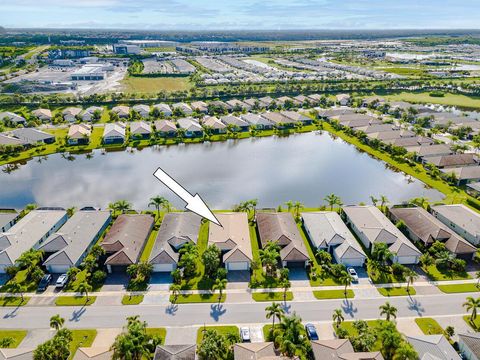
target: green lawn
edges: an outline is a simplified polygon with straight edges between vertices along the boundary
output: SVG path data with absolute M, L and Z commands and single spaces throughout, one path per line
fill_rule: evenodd
M 458 280 L 471 279 L 470 275 L 464 271 L 465 272 L 452 271 L 439 269 L 435 264 L 427 267 L 423 266 L 422 268 L 426 273 L 429 278 L 435 281 L 454 280 Z
M 384 96 L 389 100 L 394 101 L 403 101 L 415 103 L 429 103 L 446 105 L 453 106 L 458 106 L 468 108 L 476 109 L 480 108 L 480 98 L 476 97 L 472 97 L 458 94 L 446 93 L 443 97 L 439 97 L 431 96 L 429 92 L 402 92 L 398 94 Z
M 470 319 L 470 315 L 465 315 L 467 316 L 463 316 L 464 321 L 473 329 L 478 332 L 480 331 L 480 316 L 477 316 L 476 319 L 474 319 L 473 323 Z
M 313 293 L 316 299 L 320 300 L 329 299 L 339 299 L 350 298 L 354 298 L 355 295 L 353 290 L 349 289 L 347 289 L 347 291 L 346 296 L 344 290 L 327 290 L 313 291 Z
M 431 77 L 431 75 L 426 72 L 425 69 L 416 68 L 408 67 L 385 67 L 383 68 L 379 68 L 379 70 L 404 76 L 411 77 Z
M 447 293 L 459 293 L 476 292 L 480 291 L 480 290 L 477 285 L 472 283 L 467 283 L 469 284 L 457 284 L 443 285 L 439 285 L 437 286 L 442 292 Z
M 122 82 L 124 88 L 124 92 L 129 93 L 149 93 L 147 94 L 157 93 L 162 90 L 170 92 L 171 91 L 180 91 L 187 90 L 191 88 L 193 84 L 190 82 L 188 77 L 141 77 L 127 76 Z
M 16 306 L 14 307 L 22 306 L 26 305 L 30 299 L 29 297 L 24 297 L 23 301 L 21 297 L 9 296 L 5 297 L 0 297 L 0 306 L 4 307 L 9 306 Z
M 145 332 L 149 335 L 155 336 L 153 335 L 159 336 L 162 340 L 161 342 L 162 346 L 165 342 L 166 334 L 166 329 L 164 328 L 147 328 Z
M 87 303 L 87 298 L 84 296 L 60 296 L 56 298 L 55 304 L 58 306 L 87 306 L 91 305 L 95 302 L 96 298 L 96 296 L 89 296 L 89 299 Z
M 69 360 L 73 358 L 76 352 L 79 347 L 91 347 L 91 346 L 97 335 L 97 330 L 93 329 L 85 329 L 83 330 L 71 330 L 72 332 L 73 339 L 69 346 L 70 352 Z
M 394 287 L 392 288 L 377 288 L 377 291 L 382 295 L 387 297 L 394 296 L 405 296 L 414 295 L 417 293 L 416 292 L 415 288 L 411 287 L 409 288 L 409 292 L 407 292 L 407 288 L 405 287 Z
M 252 297 L 254 301 L 261 302 L 283 301 L 289 301 L 293 300 L 293 293 L 287 290 L 286 297 L 284 296 L 284 292 L 280 292 L 258 293 L 252 293 Z
M 27 330 L 0 330 L 0 340 L 6 338 L 11 338 L 14 340 L 12 344 L 8 347 L 11 348 L 17 348 L 27 334 Z
M 122 304 L 125 305 L 137 305 L 143 302 L 144 296 L 142 295 L 124 295 L 122 299 Z
M 13 283 L 17 283 L 21 285 L 23 287 L 23 291 L 26 292 L 35 292 L 39 283 L 36 281 L 27 280 L 27 274 L 28 270 L 24 269 L 17 272 L 15 276 L 12 279 L 8 280 L 6 284 L 1 287 L 1 292 L 8 292 L 10 291 L 10 287 L 9 285 Z
M 203 334 L 204 330 L 214 330 L 218 333 L 222 335 L 226 335 L 230 333 L 236 334 L 239 335 L 239 328 L 236 326 L 209 326 L 203 327 L 203 326 L 198 329 L 197 334 L 197 344 L 201 343 L 203 339 Z
M 279 287 L 279 283 L 278 279 L 273 277 L 267 276 L 262 267 L 258 269 L 254 269 L 251 277 L 250 286 L 252 288 L 274 288 Z M 259 240 L 257 236 L 256 226 L 249 224 L 249 230 L 251 242 L 253 259 L 256 262 L 261 264 L 259 252 L 260 249 Z
M 197 303 L 216 303 L 220 302 L 221 303 L 225 302 L 226 298 L 226 294 L 224 293 L 219 302 L 219 295 L 217 294 L 192 294 L 184 295 L 180 294 L 177 298 L 175 302 L 176 304 Z M 170 302 L 173 302 L 173 295 L 171 295 L 170 298 Z
M 431 335 L 444 334 L 444 332 L 443 328 L 439 325 L 437 321 L 432 318 L 416 318 L 415 321 L 416 323 L 425 335 Z
M 149 259 L 149 257 L 155 243 L 156 238 L 158 233 L 158 230 L 153 230 L 150 235 L 144 248 L 140 258 L 140 261 L 147 262 Z

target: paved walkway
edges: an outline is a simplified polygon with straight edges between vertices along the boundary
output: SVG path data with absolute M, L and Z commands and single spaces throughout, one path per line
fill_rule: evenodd
M 92 347 L 102 347 L 111 346 L 115 340 L 116 336 L 122 332 L 122 328 L 109 328 L 105 329 L 97 329 L 97 335 L 95 339 L 92 344 Z

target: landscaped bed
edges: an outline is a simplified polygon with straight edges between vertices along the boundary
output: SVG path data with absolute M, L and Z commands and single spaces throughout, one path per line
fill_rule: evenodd
M 429 335 L 444 334 L 444 332 L 443 328 L 439 325 L 437 321 L 432 318 L 416 318 L 415 321 L 416 323 L 425 335 Z
M 197 334 L 197 344 L 201 343 L 203 339 L 203 334 L 205 330 L 215 330 L 218 334 L 223 335 L 232 334 L 239 335 L 239 328 L 236 326 L 203 326 L 198 329 Z
M 316 299 L 320 300 L 327 299 L 335 299 L 350 298 L 354 298 L 355 295 L 353 290 L 349 289 L 347 289 L 347 293 L 343 290 L 337 289 L 339 290 L 325 290 L 313 291 L 313 293 Z
M 476 292 L 480 291 L 479 286 L 478 288 L 477 284 L 469 283 L 467 284 L 459 284 L 439 285 L 437 286 L 442 292 L 447 293 L 461 293 L 472 292 Z
M 137 305 L 143 302 L 144 296 L 142 295 L 124 295 L 122 299 L 122 304 L 125 305 Z
M 225 302 L 226 298 L 226 294 L 222 294 L 221 300 L 218 294 L 187 294 L 189 295 L 180 294 L 175 300 L 173 295 L 170 296 L 170 302 L 178 304 L 193 303 L 221 303 Z
M 0 297 L 0 306 L 4 307 L 9 306 L 15 306 L 15 307 L 19 306 L 23 306 L 27 304 L 30 299 L 29 297 L 24 297 L 23 299 L 20 297 L 10 296 L 6 296 L 8 297 Z
M 289 301 L 293 300 L 293 293 L 289 291 L 288 291 L 285 296 L 285 292 L 271 292 L 257 293 L 253 293 L 252 296 L 253 300 L 260 302 L 284 301 Z
M 377 290 L 381 295 L 389 297 L 392 296 L 407 296 L 416 295 L 416 291 L 414 287 L 410 287 L 407 292 L 407 287 L 394 287 L 388 288 L 384 287 L 386 288 L 377 288 Z
M 27 334 L 27 330 L 0 330 L 0 340 L 7 338 L 9 338 L 13 339 L 13 342 L 7 347 L 10 348 L 16 348 L 20 344 Z
M 72 359 L 76 352 L 79 347 L 91 347 L 91 346 L 97 335 L 97 330 L 93 329 L 86 329 L 82 330 L 71 330 L 73 338 L 69 345 L 70 353 L 69 359 Z
M 89 296 L 88 300 L 88 302 L 86 297 L 84 296 L 60 296 L 56 298 L 55 304 L 58 306 L 87 306 L 91 305 L 95 302 L 96 298 L 95 296 Z

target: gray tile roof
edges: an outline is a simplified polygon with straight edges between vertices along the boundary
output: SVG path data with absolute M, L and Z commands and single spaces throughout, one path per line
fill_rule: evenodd
M 21 128 L 17 129 L 12 130 L 13 137 L 14 136 L 23 141 L 34 144 L 40 141 L 43 141 L 51 139 L 55 139 L 55 136 L 51 134 L 32 128 Z
M 20 215 L 16 212 L 0 212 L 0 229 L 4 228 L 6 226 L 18 217 Z
M 467 346 L 471 353 L 472 353 L 478 358 L 480 358 L 480 333 L 458 333 L 457 335 L 460 341 L 464 343 Z
M 196 360 L 196 345 L 161 345 L 157 346 L 153 359 L 156 360 Z
M 469 233 L 475 235 L 480 234 L 480 215 L 476 212 L 462 204 L 453 204 L 451 205 L 444 205 L 432 206 L 433 213 L 437 213 L 441 215 L 450 221 L 457 226 L 465 230 Z
M 423 335 L 419 336 L 407 336 L 406 339 L 416 350 L 420 359 L 426 354 L 430 354 L 437 357 L 442 360 L 460 360 L 460 357 L 450 344 L 446 338 L 442 335 Z

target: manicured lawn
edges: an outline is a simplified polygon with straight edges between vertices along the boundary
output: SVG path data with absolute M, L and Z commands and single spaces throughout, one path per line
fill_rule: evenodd
M 187 77 L 139 77 L 127 76 L 122 82 L 124 86 L 124 91 L 127 93 L 157 93 L 162 90 L 169 91 L 176 91 L 187 90 L 191 88 L 192 84 Z
M 370 278 L 374 284 L 384 284 L 401 282 L 405 281 L 405 278 L 401 276 L 395 276 L 391 271 L 387 273 L 386 272 L 382 273 L 378 271 L 378 272 L 374 274 L 368 268 L 367 272 Z
M 0 340 L 6 338 L 11 338 L 15 341 L 7 348 L 17 348 L 27 334 L 27 330 L 0 330 Z
M 70 282 L 68 283 L 64 290 L 66 292 L 76 292 L 78 287 L 80 283 L 85 282 L 89 282 L 87 281 L 86 280 L 87 272 L 86 270 L 82 270 L 76 275 L 75 280 L 76 281 Z M 92 287 L 92 291 L 95 292 L 100 291 L 101 287 L 102 288 L 103 284 L 98 284 L 94 287 Z
M 89 296 L 89 299 L 87 303 L 87 298 L 84 296 L 60 296 L 56 299 L 55 304 L 58 306 L 87 306 L 91 305 L 95 302 L 96 298 L 95 296 Z
M 146 333 L 153 336 L 154 335 L 158 336 L 162 339 L 161 342 L 162 346 L 165 342 L 166 334 L 166 329 L 164 328 L 147 328 L 146 331 Z
M 93 329 L 85 329 L 83 330 L 72 330 L 73 339 L 69 346 L 70 350 L 70 354 L 69 359 L 73 358 L 76 352 L 79 347 L 91 347 L 91 346 L 97 335 L 97 330 Z
M 250 286 L 252 288 L 274 288 L 279 287 L 278 279 L 273 277 L 267 276 L 262 267 L 258 269 L 253 269 L 253 273 L 251 277 Z M 249 228 L 252 249 L 252 253 L 254 261 L 260 264 L 261 262 L 259 253 L 260 247 L 256 229 L 254 225 L 250 225 Z
M 149 257 L 155 243 L 156 238 L 158 233 L 158 230 L 153 230 L 150 235 L 144 248 L 140 258 L 140 261 L 144 261 L 145 262 L 149 260 Z
M 443 328 L 439 325 L 437 321 L 431 318 L 416 318 L 415 321 L 416 323 L 425 335 L 431 335 L 444 334 L 444 332 Z
M 427 103 L 440 104 L 452 106 L 456 106 L 472 108 L 480 108 L 480 98 L 461 95 L 457 94 L 445 93 L 443 97 L 430 96 L 429 92 L 403 92 L 398 94 L 392 95 L 387 95 L 386 98 L 393 101 L 404 101 L 416 103 Z
M 284 296 L 284 292 L 280 292 L 260 293 L 253 293 L 252 296 L 253 300 L 260 302 L 285 301 L 283 300 L 289 301 L 293 300 L 293 293 L 287 290 L 286 297 Z
M 6 297 L 0 297 L 0 306 L 4 307 L 9 306 L 15 306 L 15 307 L 19 306 L 23 306 L 27 304 L 30 299 L 29 297 L 25 297 L 22 301 L 21 297 L 9 296 Z
M 23 270 L 21 270 L 17 272 L 15 276 L 11 279 L 4 285 L 1 288 L 1 292 L 7 292 L 11 291 L 8 289 L 10 289 L 9 285 L 13 283 L 17 283 L 21 285 L 23 288 L 25 293 L 26 292 L 32 292 L 36 291 L 38 284 L 39 283 L 35 281 L 31 281 L 27 280 L 27 269 Z
M 395 287 L 393 288 L 377 288 L 377 290 L 381 295 L 389 297 L 390 296 L 405 296 L 414 295 L 417 293 L 416 292 L 415 288 L 411 287 L 409 288 L 409 292 L 407 292 L 407 288 L 405 287 Z
M 236 326 L 209 326 L 203 327 L 203 326 L 198 329 L 197 334 L 197 344 L 201 343 L 203 339 L 203 334 L 204 330 L 214 330 L 218 333 L 222 335 L 226 335 L 231 333 L 239 335 L 239 328 Z
M 217 294 L 192 294 L 184 295 L 180 294 L 177 298 L 175 302 L 176 304 L 197 303 L 216 303 L 221 302 L 221 303 L 225 302 L 226 298 L 226 294 L 222 294 L 222 298 L 219 302 L 219 295 Z M 173 294 L 170 297 L 170 302 L 172 302 L 173 298 Z
M 413 77 L 432 77 L 423 69 L 407 67 L 386 67 L 384 68 L 380 68 L 379 70 L 404 76 Z
M 339 299 L 350 298 L 354 298 L 355 295 L 353 290 L 349 289 L 347 289 L 347 291 L 346 296 L 344 290 L 327 290 L 313 291 L 313 293 L 316 299 L 320 300 L 327 299 Z
M 473 329 L 478 332 L 479 330 L 480 332 L 480 316 L 477 316 L 476 319 L 472 322 L 470 319 L 470 315 L 466 315 L 464 316 L 463 317 L 464 321 Z
M 471 276 L 467 274 L 469 273 L 463 272 L 452 271 L 440 269 L 435 265 L 432 265 L 428 267 L 422 267 L 422 268 L 427 274 L 429 278 L 435 281 L 452 280 L 458 280 L 471 279 Z
M 143 302 L 144 296 L 142 295 L 124 295 L 122 299 L 122 304 L 125 305 L 137 305 Z
M 472 292 L 476 292 L 480 291 L 476 284 L 469 283 L 467 284 L 457 284 L 443 285 L 439 285 L 437 286 L 442 292 L 447 293 L 459 293 Z

